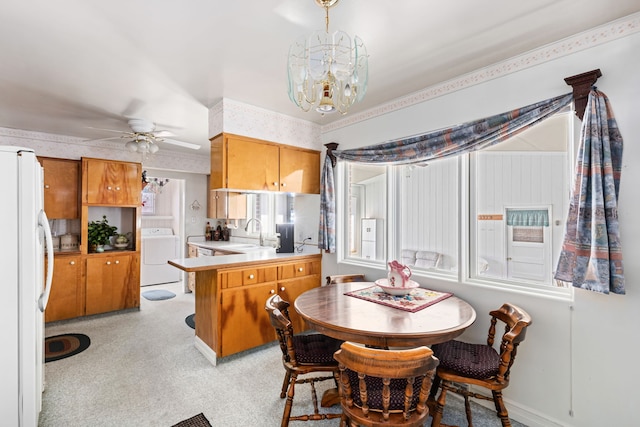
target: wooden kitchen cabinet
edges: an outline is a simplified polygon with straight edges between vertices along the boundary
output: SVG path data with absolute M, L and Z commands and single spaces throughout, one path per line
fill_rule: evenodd
M 289 312 L 290 318 L 296 333 L 308 329 L 304 319 L 300 317 L 293 306 L 295 299 L 304 292 L 320 285 L 321 266 L 321 262 L 320 258 L 316 259 L 311 258 L 294 262 L 285 263 L 278 266 L 278 278 L 277 291 L 283 300 L 288 301 L 291 305 Z
M 296 148 L 297 147 L 280 146 L 280 190 L 294 193 L 319 194 L 320 190 L 320 152 Z
M 48 303 L 45 312 L 45 322 L 49 322 L 74 318 L 84 315 L 84 283 L 82 279 L 82 259 L 80 255 L 68 256 L 56 255 L 54 258 L 54 274 Z
M 210 186 L 213 190 L 223 188 L 242 190 L 283 191 L 283 192 L 319 194 L 320 184 L 320 152 L 297 147 L 289 146 L 247 137 L 229 134 L 221 134 L 211 139 L 211 165 Z
M 106 253 L 86 256 L 86 301 L 85 314 L 88 315 L 139 307 L 140 290 L 139 271 L 140 273 L 139 257 L 137 253 Z
M 312 255 L 304 257 L 300 257 L 294 262 L 277 262 L 262 264 L 246 265 L 241 268 L 231 268 L 198 272 L 196 278 L 196 335 L 210 347 L 218 357 L 223 357 L 265 344 L 276 339 L 274 330 L 270 323 L 268 315 L 264 308 L 264 304 L 269 296 L 278 293 L 292 305 L 289 311 L 296 333 L 308 329 L 293 307 L 293 302 L 300 294 L 321 284 L 320 275 L 321 255 Z
M 141 180 L 142 173 L 141 164 L 135 163 L 89 158 L 82 158 L 83 203 L 97 205 L 138 206 L 141 202 Z
M 38 157 L 44 172 L 44 209 L 49 219 L 79 219 L 80 184 L 80 162 L 75 160 Z
M 212 190 L 209 193 L 208 208 L 207 218 L 226 219 L 245 219 L 247 210 L 247 199 L 245 194 L 234 192 L 218 191 Z

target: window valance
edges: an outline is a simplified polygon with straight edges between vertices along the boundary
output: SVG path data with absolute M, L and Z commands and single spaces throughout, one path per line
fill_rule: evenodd
M 509 209 L 506 210 L 507 225 L 512 226 L 549 226 L 548 210 L 544 209 L 538 210 Z

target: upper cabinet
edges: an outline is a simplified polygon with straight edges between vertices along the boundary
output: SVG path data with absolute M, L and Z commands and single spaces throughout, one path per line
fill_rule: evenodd
M 280 191 L 296 193 L 319 194 L 320 190 L 320 152 L 314 151 L 288 146 L 280 146 L 279 150 L 280 162 Z
M 230 219 L 245 219 L 247 210 L 247 198 L 246 194 L 234 192 L 218 191 L 209 191 L 208 209 L 207 218 Z
M 138 206 L 141 202 L 141 174 L 142 176 L 141 164 L 109 160 L 86 158 L 82 158 L 83 184 L 83 203 L 99 205 L 132 206 Z
M 49 219 L 79 219 L 79 207 L 80 193 L 79 189 L 80 175 L 80 162 L 76 160 L 60 159 L 53 158 L 39 157 L 39 160 L 44 171 L 44 209 Z
M 296 147 L 283 145 L 251 138 L 229 134 L 221 134 L 211 139 L 211 167 L 210 186 L 212 190 L 224 188 L 241 190 L 276 191 L 298 193 L 319 194 L 320 178 L 320 152 Z

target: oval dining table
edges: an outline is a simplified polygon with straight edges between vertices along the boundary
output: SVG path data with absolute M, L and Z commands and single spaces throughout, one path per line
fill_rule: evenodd
M 337 339 L 355 342 L 379 348 L 428 346 L 453 339 L 462 334 L 476 319 L 476 312 L 470 304 L 458 297 L 451 296 L 416 312 L 412 312 L 347 295 L 344 293 L 373 286 L 374 282 L 353 282 L 323 286 L 302 293 L 294 302 L 295 310 L 307 323 L 311 329 Z

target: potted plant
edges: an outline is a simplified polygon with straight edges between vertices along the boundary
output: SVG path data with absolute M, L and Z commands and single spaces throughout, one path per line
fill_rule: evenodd
M 110 238 L 117 233 L 117 227 L 109 225 L 105 214 L 102 219 L 103 220 L 89 222 L 88 227 L 88 236 L 87 238 L 89 246 L 94 252 L 103 252 L 103 245 L 110 243 Z

